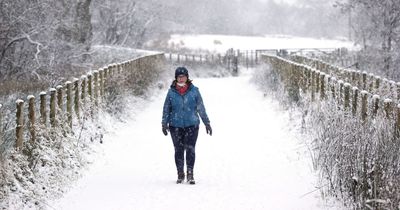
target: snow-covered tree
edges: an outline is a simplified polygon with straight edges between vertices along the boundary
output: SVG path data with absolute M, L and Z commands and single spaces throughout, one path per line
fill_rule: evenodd
M 397 52 L 400 47 L 399 43 L 400 33 L 399 35 L 400 23 L 400 6 L 397 0 L 384 0 L 380 1 L 366 0 L 349 0 L 345 2 L 338 2 L 344 13 L 351 15 L 351 26 L 354 32 L 354 37 L 355 41 L 363 46 L 363 49 L 368 56 L 368 60 L 372 60 L 375 65 L 371 64 L 373 68 L 377 68 L 383 72 L 387 76 L 394 78 L 400 78 L 400 74 L 395 71 L 399 66 L 395 65 L 400 58 Z

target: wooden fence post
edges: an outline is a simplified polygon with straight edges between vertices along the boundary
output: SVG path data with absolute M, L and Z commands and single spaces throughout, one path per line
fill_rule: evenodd
M 3 121 L 2 123 L 3 119 L 3 117 L 2 106 L 4 105 L 0 104 L 0 146 L 3 142 L 3 134 L 4 136 L 3 131 Z
M 381 78 L 378 76 L 376 76 L 375 79 L 375 88 L 377 92 L 378 90 L 378 93 L 380 88 Z
M 337 82 L 336 77 L 332 77 L 331 80 L 330 86 L 331 88 L 332 98 L 335 99 L 336 97 L 336 86 Z
M 371 94 L 373 92 L 374 88 L 374 80 L 375 76 L 371 73 L 368 74 L 369 79 L 368 79 L 369 81 L 369 85 L 368 90 Z
M 22 149 L 23 143 L 24 142 L 23 135 L 24 120 L 24 116 L 23 111 L 24 101 L 19 99 L 19 100 L 16 101 L 16 109 L 17 107 L 16 114 L 16 149 L 18 150 Z
M 80 114 L 79 105 L 80 101 L 79 86 L 79 79 L 75 78 L 73 79 L 74 89 L 74 94 L 75 92 L 74 99 L 74 108 L 75 114 L 78 120 L 80 119 Z
M 98 83 L 99 85 L 98 78 L 98 72 L 96 69 L 93 73 L 94 77 L 93 78 L 93 85 L 94 89 L 93 90 L 93 94 L 95 105 L 96 109 L 97 108 L 99 104 L 98 101 L 98 89 L 99 89 L 98 85 L 99 87 Z
M 385 99 L 384 102 L 384 108 L 385 114 L 388 119 L 392 119 L 393 101 L 390 99 Z
M 40 108 L 41 122 L 44 126 L 45 127 L 46 127 L 47 121 L 47 112 L 46 107 L 47 103 L 46 99 L 47 93 L 45 92 L 41 92 L 40 95 Z
M 315 81 L 316 73 L 314 69 L 312 69 L 311 72 L 311 101 L 315 101 Z
M 396 91 L 396 82 L 392 80 L 389 82 L 390 88 L 390 98 L 395 99 L 397 95 L 395 89 Z
M 59 85 L 56 87 L 57 93 L 57 104 L 59 109 L 62 114 L 63 111 L 63 104 L 64 106 L 63 101 L 63 86 Z
M 396 126 L 395 131 L 396 137 L 399 137 L 400 135 L 400 104 L 397 104 L 396 109 L 397 117 L 396 122 Z
M 67 121 L 70 128 L 72 128 L 72 83 L 69 81 L 67 81 L 66 84 L 66 100 L 67 112 Z
M 100 69 L 99 71 L 100 87 L 100 99 L 102 99 L 104 95 L 104 69 Z
M 321 71 L 317 70 L 316 73 L 316 79 L 315 77 L 316 81 L 316 86 L 315 84 L 316 91 L 314 92 L 319 93 L 320 91 L 320 79 Z
M 373 102 L 372 105 L 373 105 L 372 112 L 373 117 L 375 117 L 377 114 L 379 107 L 380 96 L 378 95 L 373 95 L 373 99 L 372 97 Z
M 356 116 L 357 112 L 358 105 L 358 101 L 359 89 L 357 87 L 353 87 L 352 91 L 353 93 L 352 110 L 353 116 Z
M 33 144 L 36 140 L 36 133 L 35 116 L 35 98 L 33 95 L 29 95 L 27 98 L 29 106 L 28 108 L 29 112 L 28 116 L 29 120 L 29 130 L 31 138 L 30 139 L 30 143 Z
M 349 110 L 350 106 L 350 92 L 351 84 L 347 83 L 345 83 L 344 86 L 344 106 L 345 110 Z
M 365 122 L 367 117 L 368 105 L 368 92 L 364 90 L 362 91 L 361 92 L 361 118 L 363 122 Z
M 86 103 L 86 99 L 87 85 L 87 77 L 85 76 L 81 76 L 81 99 L 83 107 L 85 107 Z
M 55 127 L 56 125 L 56 118 L 55 120 L 56 114 L 56 89 L 52 88 L 50 90 L 50 123 L 52 127 Z
M 320 97 L 322 100 L 325 99 L 325 89 L 326 83 L 325 79 L 326 75 L 325 73 L 321 73 L 320 76 L 321 77 L 320 80 L 321 85 L 320 90 Z
M 92 89 L 92 75 L 90 72 L 87 76 L 87 89 L 88 87 L 87 91 L 90 101 L 90 103 L 93 103 L 94 102 L 93 98 Z
M 343 102 L 342 100 L 344 99 L 344 92 L 343 94 L 344 90 L 344 84 L 343 80 L 339 80 L 338 82 L 339 86 L 338 97 L 337 96 L 340 106 L 341 106 Z
M 367 72 L 363 71 L 365 72 L 362 72 L 362 88 L 363 90 L 367 90 Z

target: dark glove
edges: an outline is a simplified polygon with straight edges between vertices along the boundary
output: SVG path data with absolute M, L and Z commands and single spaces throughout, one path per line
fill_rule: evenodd
M 164 124 L 162 126 L 162 131 L 165 136 L 169 135 L 168 134 L 168 126 Z
M 206 129 L 206 133 L 210 135 L 211 137 L 212 135 L 212 129 L 210 125 L 211 124 L 207 124 L 205 125 Z

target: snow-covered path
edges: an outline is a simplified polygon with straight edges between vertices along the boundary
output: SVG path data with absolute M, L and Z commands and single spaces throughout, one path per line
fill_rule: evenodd
M 206 135 L 205 128 L 201 125 L 197 143 L 195 173 L 196 185 L 175 184 L 176 174 L 173 156 L 173 148 L 170 136 L 165 137 L 161 131 L 161 119 L 162 105 L 166 92 L 156 97 L 136 118 L 117 131 L 117 135 L 106 136 L 104 140 L 104 156 L 95 162 L 87 173 L 65 197 L 50 204 L 56 209 L 108 209 L 244 209 L 294 209 L 299 210 L 326 209 L 318 192 L 308 193 L 316 189 L 316 176 L 311 170 L 311 162 L 304 147 L 287 128 L 288 115 L 279 110 L 277 103 L 263 96 L 250 81 L 252 76 L 248 73 L 238 77 L 203 79 L 195 79 L 194 83 L 201 91 L 213 130 L 213 136 Z

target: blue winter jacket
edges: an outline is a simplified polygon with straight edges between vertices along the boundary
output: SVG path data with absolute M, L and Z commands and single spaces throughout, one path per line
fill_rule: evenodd
M 199 114 L 204 124 L 209 124 L 210 122 L 205 109 L 201 95 L 197 87 L 191 84 L 185 94 L 181 95 L 176 89 L 174 83 L 170 88 L 167 94 L 164 104 L 163 109 L 162 124 L 182 128 L 192 126 L 200 125 Z

